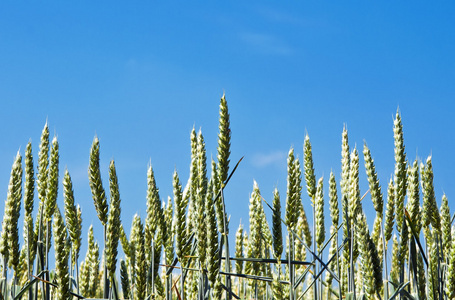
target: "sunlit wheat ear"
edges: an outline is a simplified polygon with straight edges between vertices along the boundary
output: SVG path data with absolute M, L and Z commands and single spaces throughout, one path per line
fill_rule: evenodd
M 451 239 L 453 240 L 450 242 L 448 263 L 447 274 L 446 278 L 447 278 L 445 289 L 445 291 L 449 299 L 451 299 L 455 298 L 455 239 Z
M 423 208 L 422 218 L 423 226 L 427 226 L 431 224 L 438 234 L 441 232 L 441 223 L 440 216 L 437 205 L 435 195 L 433 181 L 433 176 L 432 159 L 430 155 L 426 161 L 425 167 L 421 165 L 422 180 Z
M 393 226 L 395 217 L 394 206 L 395 208 L 394 201 L 395 194 L 394 190 L 394 186 L 392 178 L 391 178 L 388 185 L 387 196 L 387 201 L 385 214 L 384 227 L 384 235 L 386 243 L 386 247 L 387 249 L 388 242 L 391 238 L 392 236 Z
M 281 209 L 280 196 L 277 188 L 275 188 L 273 194 L 273 204 L 272 221 L 273 243 L 273 247 L 274 255 L 277 259 L 281 259 L 281 257 L 283 250 L 282 225 L 281 227 Z
M 224 213 L 223 205 L 221 195 L 216 199 L 214 198 L 219 194 L 221 187 L 221 183 L 220 178 L 218 172 L 219 171 L 217 165 L 213 159 L 211 161 L 211 182 L 213 197 L 213 204 L 215 207 L 215 211 L 216 217 L 217 227 L 220 233 L 224 233 L 224 227 L 223 218 L 225 218 L 227 223 L 228 217 Z
M 363 277 L 365 290 L 368 299 L 374 297 L 375 292 L 376 288 L 374 272 L 373 259 L 372 254 L 369 249 L 370 239 L 365 215 L 361 211 L 358 215 L 356 219 L 357 224 L 356 229 L 357 237 L 359 242 L 358 244 L 360 255 L 361 269 Z
M 67 169 L 64 174 L 63 183 L 64 209 L 66 222 L 69 234 L 72 244 L 72 254 L 71 256 L 72 260 L 71 264 L 75 265 L 79 255 L 79 251 L 81 244 L 81 235 L 82 225 L 79 221 L 78 215 L 78 211 L 74 201 L 74 195 L 72 183 L 70 175 Z
M 144 236 L 144 229 L 140 217 L 136 214 L 133 219 L 131 238 L 131 241 L 134 246 L 136 259 L 135 270 L 136 277 L 135 282 L 136 299 L 144 299 L 146 295 L 146 287 L 147 267 L 145 259 L 145 252 L 144 245 L 145 241 Z
M 30 253 L 30 264 L 33 265 L 33 261 L 35 256 L 36 246 L 36 238 L 34 232 L 34 226 L 32 212 L 33 214 L 34 202 L 34 193 L 35 185 L 33 159 L 31 141 L 27 145 L 25 153 L 25 171 L 24 194 L 24 207 L 25 211 L 24 218 L 24 227 L 23 231 L 24 241 L 26 248 Z
M 196 230 L 198 245 L 198 252 L 199 260 L 203 268 L 205 268 L 206 256 L 206 225 L 204 217 L 205 205 L 207 189 L 207 184 L 206 155 L 205 144 L 203 136 L 201 131 L 199 131 L 197 139 L 197 167 L 196 190 L 196 197 L 195 201 L 196 215 Z
M 145 236 L 146 254 L 145 252 L 146 260 L 150 264 L 152 259 L 151 257 L 152 253 L 151 249 L 152 245 L 152 240 L 155 239 L 155 247 L 157 248 L 163 244 L 157 241 L 157 232 L 159 227 L 164 223 L 164 219 L 159 192 L 156 182 L 153 169 L 150 163 L 147 172 L 147 182 L 146 207 L 147 214 L 145 222 L 145 229 L 144 227 Z M 154 254 L 159 258 L 160 254 L 156 253 Z M 158 252 L 161 253 L 161 247 Z
M 109 274 L 108 274 L 110 278 L 114 278 L 117 263 L 118 245 L 120 235 L 119 230 L 121 223 L 120 215 L 121 211 L 120 202 L 121 202 L 120 197 L 118 181 L 114 160 L 111 160 L 109 168 L 110 204 L 110 210 L 108 216 L 107 232 L 106 253 L 106 264 Z
M 439 279 L 438 268 L 439 270 L 438 263 L 439 258 L 438 251 L 439 253 L 438 240 L 438 235 L 433 235 L 428 241 L 428 245 L 429 255 L 428 253 L 429 261 L 429 266 L 427 271 L 428 275 L 428 295 L 427 293 L 428 299 L 432 299 L 434 300 L 439 299 Z
M 407 188 L 408 200 L 406 208 L 409 213 L 411 219 L 415 226 L 416 233 L 420 233 L 421 225 L 420 205 L 419 182 L 419 167 L 416 159 L 413 164 L 409 167 L 408 171 Z M 410 231 L 410 237 L 412 234 Z
M 307 218 L 304 210 L 302 209 L 301 209 L 296 228 L 296 233 L 304 238 L 304 242 L 307 246 L 311 246 L 312 238 Z M 299 239 L 296 239 L 295 242 L 296 249 L 295 250 L 295 258 L 302 261 L 306 260 L 307 248 L 303 246 L 303 245 Z
M 376 171 L 373 158 L 372 158 L 370 150 L 365 142 L 363 151 L 365 163 L 365 167 L 367 175 L 371 197 L 376 212 L 382 216 L 383 210 L 383 198 L 379 181 Z
M 417 258 L 417 264 L 418 272 L 417 276 L 418 286 L 418 291 L 420 299 L 425 299 L 426 293 L 426 271 L 423 259 L 421 254 L 419 250 L 418 253 Z
M 205 222 L 207 227 L 206 240 L 207 238 L 207 258 L 206 262 L 207 270 L 207 274 L 210 284 L 212 288 L 219 284 L 219 277 L 220 257 L 218 251 L 219 247 L 218 238 L 218 233 L 215 212 L 212 202 L 213 197 L 212 190 L 208 188 L 207 197 L 205 203 L 205 210 L 206 218 Z M 213 176 L 212 179 L 210 182 L 213 182 Z M 211 186 L 211 184 L 208 185 Z
M 125 260 L 121 259 L 120 262 L 120 278 L 122 289 L 123 295 L 123 299 L 130 299 L 130 293 L 131 293 L 129 277 L 128 273 L 128 269 Z
M 125 242 L 125 247 L 129 246 L 128 251 L 128 256 L 130 268 L 130 277 L 132 289 L 134 290 L 135 283 L 136 279 L 136 247 L 135 242 L 134 242 L 137 237 L 137 227 L 136 229 L 137 224 L 134 223 L 138 221 L 133 218 L 132 223 L 130 229 L 130 241 L 126 241 L 129 243 L 127 245 Z
M 17 281 L 20 285 L 24 285 L 29 279 L 28 265 L 29 265 L 27 257 L 27 250 L 23 244 L 20 250 L 20 252 L 18 270 L 16 275 Z
M 335 228 L 338 227 L 339 221 L 339 208 L 337 190 L 337 186 L 336 182 L 335 177 L 332 171 L 331 171 L 329 179 L 329 206 L 332 223 L 335 227 Z
M 49 130 L 47 122 L 46 122 L 41 135 L 39 148 L 38 163 L 37 186 L 38 196 L 40 201 L 44 203 L 46 196 L 47 185 L 48 177 L 49 155 Z
M 289 151 L 287 161 L 287 191 L 286 196 L 285 217 L 286 225 L 290 228 L 294 230 L 296 225 L 298 216 L 297 209 L 297 204 L 295 200 L 295 191 L 296 177 L 294 165 L 294 150 L 292 147 Z
M 70 298 L 69 282 L 70 278 L 69 279 L 68 261 L 69 257 L 68 240 L 68 235 L 66 227 L 62 216 L 58 207 L 54 207 L 54 220 L 53 224 L 55 252 L 55 278 L 57 282 L 57 299 L 65 300 Z
M 346 126 L 344 126 L 342 134 L 342 141 L 341 162 L 341 166 L 342 170 L 340 182 L 341 192 L 342 197 L 346 196 L 347 197 L 348 197 L 349 189 L 349 185 L 350 163 L 350 152 L 348 140 L 348 132 Z
M 171 265 L 174 259 L 174 238 L 173 217 L 173 207 L 172 198 L 168 196 L 168 201 L 164 212 L 165 216 L 165 245 L 164 243 L 165 255 L 166 265 Z
M 100 169 L 100 160 L 99 155 L 100 147 L 99 140 L 95 135 L 92 145 L 90 153 L 90 160 L 88 173 L 90 186 L 94 203 L 98 216 L 98 217 L 103 225 L 107 225 L 108 211 L 108 206 L 105 194 L 105 191 L 102 184 Z
M 331 240 L 329 251 L 329 258 L 333 257 L 336 253 L 337 249 L 337 244 L 336 237 Z M 331 273 L 329 272 L 327 272 L 326 277 L 327 286 L 330 287 L 331 287 L 333 281 L 333 277 Z M 328 265 L 330 269 L 335 270 L 336 270 L 337 262 L 335 257 L 335 260 L 334 260 Z M 333 223 L 330 229 L 330 235 L 332 236 L 336 231 L 337 230 Z
M 400 245 L 399 244 L 398 239 L 395 234 L 393 237 L 392 252 L 392 260 L 391 264 L 392 268 L 390 272 L 390 280 L 395 283 L 399 283 L 399 249 Z
M 124 229 L 123 224 L 121 224 L 119 230 L 119 236 L 120 242 L 122 246 L 123 251 L 128 259 L 129 259 L 130 255 L 130 244 L 128 238 Z
M 304 170 L 307 189 L 307 191 L 309 198 L 313 201 L 316 191 L 316 180 L 314 172 L 313 161 L 312 152 L 312 148 L 308 134 L 305 136 L 304 147 Z
M 244 235 L 243 226 L 244 225 L 240 224 L 237 230 L 236 234 L 235 253 L 235 257 L 239 258 L 243 258 L 244 256 L 244 252 L 243 254 L 244 248 Z M 235 269 L 236 273 L 243 273 L 243 261 L 239 260 L 238 259 L 235 263 Z
M 358 152 L 355 147 L 351 154 L 350 158 L 351 162 L 349 180 L 349 199 L 348 197 L 349 205 L 348 216 L 352 222 L 355 222 L 357 217 L 357 213 L 361 211 L 360 195 L 359 180 L 359 159 Z
M 13 268 L 16 275 L 19 266 L 20 248 L 19 243 L 18 222 L 21 208 L 22 190 L 22 157 L 18 151 L 12 167 L 5 208 L 4 225 L 6 220 L 6 229 L 4 226 L 2 231 L 7 231 L 7 241 L 1 243 L 7 245 L 7 249 L 1 250 L 5 252 L 9 250 L 8 266 Z
M 317 245 L 318 251 L 319 253 L 322 249 L 322 247 L 324 243 L 325 238 L 324 211 L 324 207 L 323 184 L 323 178 L 321 177 L 318 181 L 316 194 L 315 197 L 315 221 L 316 227 L 315 240 Z
M 445 194 L 443 194 L 441 204 L 441 210 L 440 208 L 441 214 L 441 220 L 442 242 L 442 248 L 444 255 L 445 258 L 449 257 L 450 250 L 451 246 L 451 242 L 452 238 L 451 233 L 451 215 L 448 200 Z
M 101 284 L 100 267 L 101 262 L 100 261 L 100 254 L 99 247 L 98 243 L 94 241 L 93 232 L 93 226 L 89 232 L 89 246 L 90 252 L 89 256 L 90 272 L 90 285 L 89 289 L 90 293 L 90 297 L 95 297 L 97 290 Z
M 58 189 L 59 166 L 59 145 L 56 137 L 54 137 L 52 141 L 52 145 L 50 153 L 50 159 L 48 173 L 48 178 L 46 195 L 45 208 L 45 215 L 47 220 L 50 220 L 53 214 L 56 205 Z
M 401 232 L 401 228 L 403 223 L 404 207 L 404 200 L 406 195 L 407 177 L 406 170 L 407 172 L 407 163 L 404 143 L 403 134 L 403 128 L 399 111 L 397 111 L 396 116 L 394 120 L 394 126 L 393 130 L 394 134 L 395 154 L 395 177 L 394 181 L 395 183 L 395 196 L 396 218 L 396 223 L 398 232 Z
M 283 289 L 283 284 L 280 283 L 279 280 L 278 274 L 272 273 L 273 275 L 273 280 L 271 284 L 272 290 L 273 295 L 274 299 L 285 299 L 285 297 Z
M 261 220 L 262 220 L 259 216 L 261 201 L 261 197 L 258 185 L 254 180 L 253 191 L 250 197 L 249 212 L 250 229 L 248 247 L 248 257 L 259 258 L 260 256 L 263 243 L 263 238 L 261 234 L 262 228 Z M 252 262 L 252 274 L 259 275 L 260 265 L 256 262 Z
M 173 178 L 173 189 L 175 209 L 173 223 L 173 227 L 175 230 L 175 251 L 178 258 L 182 266 L 186 266 L 186 262 L 185 251 L 184 247 L 187 241 L 186 228 L 186 223 L 185 221 L 186 217 L 185 213 L 186 209 L 185 202 L 183 201 L 182 188 L 179 177 L 177 171 L 174 171 Z
M 198 158 L 198 145 L 197 136 L 194 126 L 190 134 L 191 156 L 190 170 L 190 174 L 188 184 L 189 182 L 189 188 L 190 200 L 189 209 L 193 213 L 188 212 L 188 216 L 189 220 L 187 221 L 188 235 L 190 235 L 193 230 L 191 230 L 197 226 L 197 222 L 195 218 L 196 216 L 195 211 L 196 213 L 196 201 L 198 169 L 197 170 Z
M 218 146 L 217 153 L 218 167 L 217 165 L 218 172 L 218 176 L 221 183 L 223 185 L 227 179 L 229 168 L 230 144 L 231 135 L 229 115 L 227 103 L 224 93 L 220 100 L 219 123 Z
M 87 297 L 88 293 L 89 285 L 89 269 L 87 265 L 85 260 L 81 262 L 79 266 L 79 291 L 80 295 Z

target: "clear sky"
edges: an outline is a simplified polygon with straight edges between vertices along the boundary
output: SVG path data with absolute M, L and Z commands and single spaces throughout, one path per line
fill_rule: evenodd
M 177 169 L 183 182 L 187 181 L 190 161 L 190 130 L 202 128 L 207 145 L 207 157 L 216 156 L 219 99 L 225 91 L 231 117 L 232 144 L 231 167 L 241 156 L 245 157 L 226 190 L 227 211 L 231 216 L 231 233 L 241 221 L 248 225 L 248 202 L 255 178 L 265 199 L 270 200 L 274 188 L 278 187 L 284 204 L 286 189 L 286 156 L 291 145 L 302 160 L 304 135 L 307 131 L 312 142 L 316 176 L 324 176 L 327 191 L 330 170 L 340 177 L 341 135 L 343 124 L 347 124 L 351 149 L 356 145 L 361 150 L 365 140 L 371 149 L 384 192 L 394 167 L 393 148 L 393 117 L 399 106 L 402 115 L 408 160 L 424 159 L 432 153 L 438 204 L 444 191 L 454 204 L 455 192 L 453 181 L 455 166 L 454 150 L 455 45 L 455 3 L 448 1 L 383 1 L 376 3 L 361 1 L 221 1 L 1 1 L 0 6 L 0 182 L 0 197 L 6 198 L 11 165 L 18 148 L 23 153 L 28 140 L 32 141 L 35 160 L 38 156 L 39 137 L 47 118 L 52 136 L 57 134 L 60 144 L 60 175 L 67 167 L 72 177 L 76 201 L 83 208 L 83 241 L 91 223 L 95 226 L 96 236 L 101 239 L 102 231 L 91 197 L 87 173 L 90 146 L 96 133 L 101 143 L 101 164 L 104 187 L 108 190 L 108 163 L 115 158 L 118 173 L 122 206 L 121 218 L 128 229 L 135 213 L 145 216 L 146 174 L 148 162 L 152 163 L 162 199 L 172 194 L 172 172 Z M 361 193 L 368 189 L 361 155 Z M 304 206 L 310 216 L 311 206 L 304 193 Z M 60 184 L 58 205 L 63 207 L 62 188 Z M 365 210 L 373 209 L 368 200 L 364 200 Z M 80 255 L 85 255 L 85 242 Z

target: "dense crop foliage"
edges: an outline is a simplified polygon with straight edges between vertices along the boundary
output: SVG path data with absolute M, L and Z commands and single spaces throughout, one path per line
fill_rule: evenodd
M 125 232 L 121 219 L 121 198 L 114 160 L 109 165 L 109 198 L 104 190 L 100 167 L 100 141 L 94 138 L 90 153 L 88 173 L 94 206 L 104 231 L 103 241 L 95 241 L 92 225 L 88 231 L 88 249 L 83 260 L 79 255 L 82 239 L 82 212 L 75 199 L 69 170 L 64 171 L 63 182 L 59 183 L 59 145 L 56 136 L 50 143 L 48 124 L 44 127 L 40 141 L 36 174 L 30 142 L 26 147 L 24 165 L 19 151 L 12 167 L 0 238 L 2 277 L 0 288 L 1 299 L 64 299 L 85 298 L 134 299 L 361 299 L 455 299 L 455 236 L 447 196 L 443 196 L 439 208 L 434 193 L 431 155 L 423 162 L 408 160 L 405 150 L 401 117 L 398 111 L 394 120 L 395 170 L 383 193 L 371 151 L 365 142 L 362 153 L 356 148 L 350 150 L 347 128 L 343 129 L 341 137 L 341 175 L 338 182 L 333 172 L 326 178 L 316 178 L 310 136 L 305 136 L 303 166 L 291 147 L 287 161 L 287 187 L 283 207 L 279 190 L 275 189 L 270 200 L 262 198 L 258 183 L 254 182 L 249 204 L 249 228 L 240 227 L 229 237 L 229 224 L 225 206 L 224 191 L 241 160 L 234 167 L 230 166 L 230 123 L 227 103 L 223 94 L 220 104 L 220 118 L 216 161 L 207 159 L 204 136 L 193 129 L 190 137 L 191 151 L 189 180 L 182 183 L 176 170 L 173 176 L 173 197 L 162 201 L 151 164 L 147 173 L 147 217 L 134 216 L 130 234 Z M 359 156 L 363 154 L 369 189 L 362 197 L 359 184 Z M 363 199 L 368 192 L 374 208 L 374 214 L 366 214 L 363 208 Z M 20 244 L 18 234 L 22 200 L 24 209 L 23 240 Z M 308 222 L 305 202 L 311 204 L 312 224 Z M 56 203 L 59 190 L 63 192 L 64 206 Z M 49 260 L 55 260 L 55 270 L 49 270 Z M 117 257 L 120 244 L 126 257 Z M 233 244 L 234 256 L 230 255 L 229 241 Z M 55 253 L 55 258 L 48 257 L 52 246 Z M 38 209 L 34 214 L 35 198 L 39 201 Z M 324 195 L 324 185 L 328 186 L 329 195 Z M 269 225 L 266 215 L 272 216 Z

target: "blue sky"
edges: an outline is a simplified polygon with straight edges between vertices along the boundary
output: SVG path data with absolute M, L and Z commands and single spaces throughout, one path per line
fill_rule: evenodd
M 453 120 L 455 93 L 455 5 L 451 2 L 400 1 L 375 3 L 362 1 L 339 2 L 293 1 L 284 2 L 226 1 L 161 1 L 75 1 L 65 2 L 35 1 L 21 2 L 5 1 L 0 4 L 0 137 L 0 196 L 6 199 L 10 169 L 17 150 L 23 152 L 28 141 L 32 140 L 34 156 L 36 160 L 41 131 L 47 118 L 52 135 L 57 134 L 60 144 L 60 174 L 67 168 L 72 176 L 76 201 L 82 206 L 84 241 L 90 223 L 95 226 L 96 235 L 101 239 L 102 229 L 96 215 L 89 188 L 87 172 L 89 152 L 93 138 L 97 133 L 101 144 L 101 163 L 104 186 L 108 190 L 108 163 L 115 158 L 119 179 L 123 222 L 128 228 L 135 213 L 145 216 L 146 174 L 148 162 L 152 163 L 163 200 L 172 194 L 172 172 L 177 169 L 183 182 L 188 179 L 190 150 L 189 137 L 191 128 L 202 129 L 207 145 L 207 155 L 215 157 L 219 99 L 225 91 L 231 116 L 232 142 L 232 165 L 244 155 L 244 159 L 226 190 L 227 211 L 231 216 L 231 232 L 236 229 L 240 220 L 247 225 L 249 195 L 256 179 L 265 199 L 271 199 L 273 189 L 278 186 L 284 203 L 286 188 L 286 156 L 291 145 L 302 160 L 304 133 L 310 134 L 317 177 L 324 176 L 326 188 L 330 170 L 340 179 L 341 132 L 345 123 L 348 127 L 351 150 L 356 144 L 361 151 L 365 140 L 371 149 L 384 191 L 393 169 L 393 117 L 398 107 L 402 113 L 406 150 L 410 161 L 432 154 L 438 203 L 444 191 L 452 204 L 455 197 L 453 184 L 454 157 Z M 361 186 L 362 194 L 368 189 L 361 156 Z M 304 197 L 304 207 L 309 213 L 311 206 Z M 371 211 L 372 205 L 365 199 L 364 208 Z M 59 207 L 64 206 L 60 186 Z

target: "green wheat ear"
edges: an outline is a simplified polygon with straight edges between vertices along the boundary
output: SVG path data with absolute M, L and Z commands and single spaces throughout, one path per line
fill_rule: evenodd
M 100 169 L 99 155 L 100 155 L 99 151 L 100 149 L 99 140 L 95 135 L 92 145 L 90 153 L 90 161 L 88 173 L 89 177 L 89 181 L 93 199 L 98 216 L 101 222 L 104 226 L 107 224 L 108 212 L 108 206 L 105 194 L 105 191 L 102 184 Z
M 348 215 L 349 219 L 355 222 L 357 217 L 357 214 L 362 211 L 360 200 L 359 176 L 359 159 L 358 152 L 355 147 L 351 154 L 350 159 L 351 162 L 349 180 L 349 199 L 348 197 L 349 204 Z
M 50 156 L 50 160 L 48 172 L 48 178 L 46 195 L 45 208 L 45 215 L 47 220 L 51 220 L 56 206 L 58 188 L 59 166 L 58 168 L 59 160 L 59 145 L 56 137 L 53 137 L 52 144 Z
M 253 191 L 250 197 L 249 211 L 250 231 L 248 245 L 248 257 L 255 258 L 260 258 L 263 242 L 263 238 L 261 234 L 262 225 L 261 222 L 262 220 L 259 216 L 260 207 L 261 203 L 261 197 L 258 185 L 255 180 L 253 186 Z M 258 262 L 251 262 L 251 269 L 253 275 L 259 275 L 260 265 Z
M 342 197 L 344 197 L 348 198 L 349 190 L 349 185 L 350 163 L 350 153 L 348 141 L 348 132 L 346 126 L 344 126 L 342 134 L 342 140 L 341 163 L 342 171 L 340 183 Z
M 366 221 L 366 218 L 363 212 L 360 212 L 357 216 L 356 220 L 357 224 L 356 228 L 357 230 L 358 245 L 360 254 L 360 258 L 362 274 L 363 279 L 365 280 L 364 285 L 366 294 L 368 299 L 373 298 L 375 294 L 376 287 L 375 280 L 373 262 L 373 258 L 369 248 L 370 238 Z
M 218 176 L 223 186 L 227 179 L 229 168 L 230 144 L 231 135 L 230 124 L 227 102 L 224 93 L 220 101 L 220 114 L 219 123 L 218 146 L 218 151 L 217 155 L 218 165 Z
M 89 269 L 89 279 L 90 277 L 89 286 L 89 297 L 95 297 L 98 286 L 100 286 L 100 263 L 99 250 L 99 246 L 97 242 L 95 242 L 94 237 L 93 226 L 91 225 L 89 229 L 88 240 L 88 249 L 87 251 L 88 261 L 86 257 L 86 261 Z
M 442 197 L 441 210 L 440 208 L 441 214 L 441 218 L 442 240 L 442 247 L 445 259 L 446 258 L 448 258 L 450 253 L 451 243 L 452 239 L 451 232 L 451 215 L 448 200 L 445 194 Z
M 294 154 L 294 150 L 295 149 L 291 148 L 288 154 L 287 163 L 287 191 L 286 198 L 285 217 L 286 225 L 293 230 L 295 230 L 297 224 L 298 216 L 298 204 L 296 200 L 296 180 L 297 182 L 295 168 L 294 160 L 295 162 Z
M 10 251 L 7 256 L 8 266 L 13 267 L 15 274 L 19 271 L 19 264 L 20 252 L 18 228 L 18 222 L 20 214 L 22 193 L 22 157 L 18 151 L 12 167 L 5 208 L 4 223 L 3 232 L 7 232 L 6 240 L 2 242 L 2 248 L 4 244 L 6 249 L 1 249 L 3 252 Z
M 423 207 L 422 219 L 422 223 L 424 227 L 428 226 L 431 224 L 438 234 L 441 232 L 441 223 L 440 216 L 437 205 L 435 195 L 433 182 L 433 178 L 432 157 L 428 156 L 425 166 L 421 166 L 422 180 Z
M 385 215 L 384 228 L 384 233 L 386 248 L 387 250 L 388 241 L 391 239 L 392 235 L 395 212 L 394 211 L 395 204 L 394 203 L 394 198 L 395 194 L 394 189 L 393 179 L 391 178 L 388 185 L 387 200 Z
M 55 271 L 55 275 L 57 283 L 57 299 L 65 300 L 70 298 L 69 281 L 70 281 L 69 277 L 68 262 L 69 257 L 68 240 L 68 235 L 66 227 L 62 216 L 58 207 L 55 207 L 54 214 L 54 220 L 53 224 L 54 234 L 55 260 L 56 266 Z
M 371 155 L 370 149 L 368 147 L 366 143 L 364 143 L 364 149 L 363 151 L 365 163 L 365 167 L 367 175 L 372 202 L 377 213 L 382 219 L 383 207 L 383 196 L 381 190 L 381 188 L 375 167 L 374 160 Z
M 403 223 L 404 207 L 404 201 L 406 194 L 407 179 L 406 168 L 407 163 L 404 143 L 403 136 L 403 128 L 399 111 L 397 111 L 393 129 L 394 133 L 395 155 L 395 195 L 396 217 L 396 223 L 398 232 L 401 232 L 401 228 Z
M 447 279 L 445 289 L 445 291 L 449 299 L 451 299 L 455 298 L 455 240 L 452 236 L 452 240 L 450 243 L 449 251 L 449 255 L 447 273 Z
M 39 148 L 38 163 L 37 186 L 38 196 L 41 203 L 45 203 L 44 202 L 46 198 L 46 194 L 48 178 L 49 152 L 49 132 L 48 123 L 46 122 L 41 135 Z
M 236 233 L 235 252 L 235 257 L 239 258 L 243 258 L 244 256 L 243 252 L 244 250 L 244 234 L 243 225 L 241 224 L 240 223 Z M 236 272 L 240 274 L 243 273 L 243 261 L 238 259 L 235 263 L 235 268 Z
M 172 263 L 174 259 L 174 229 L 172 225 L 173 213 L 173 207 L 172 198 L 168 196 L 168 200 L 166 208 L 164 212 L 165 214 L 165 242 L 164 246 L 165 250 L 165 257 L 166 265 L 170 266 Z
M 125 260 L 121 259 L 120 262 L 120 279 L 122 287 L 123 297 L 123 299 L 130 299 L 130 295 L 131 291 L 129 278 L 127 264 L 126 266 Z
M 187 241 L 185 216 L 186 206 L 183 200 L 182 186 L 178 175 L 177 171 L 174 171 L 173 180 L 173 188 L 175 208 L 174 218 L 173 222 L 174 222 L 173 226 L 175 230 L 175 251 L 178 258 L 180 262 L 181 266 L 186 266 L 186 258 L 187 252 L 184 247 Z
M 23 229 L 24 243 L 27 249 L 30 253 L 30 260 L 27 262 L 30 264 L 29 268 L 30 272 L 32 267 L 35 255 L 36 247 L 36 238 L 34 232 L 34 226 L 32 212 L 33 214 L 34 202 L 34 193 L 35 185 L 33 161 L 32 148 L 30 141 L 27 145 L 25 153 L 25 172 L 24 195 L 24 206 L 25 210 L 24 219 L 24 225 Z
M 312 148 L 308 134 L 305 136 L 304 147 L 304 169 L 305 177 L 307 188 L 307 192 L 309 197 L 311 201 L 313 201 L 316 193 L 316 180 L 314 172 L 313 161 L 312 152 Z
M 199 260 L 203 268 L 205 268 L 206 256 L 206 227 L 204 217 L 205 205 L 207 189 L 206 158 L 205 142 L 201 131 L 199 131 L 197 139 L 197 167 L 196 190 L 196 197 L 195 201 L 196 215 L 196 233 L 198 244 L 198 250 Z
M 219 251 L 218 234 L 215 211 L 212 203 L 213 195 L 210 188 L 207 193 L 207 197 L 205 203 L 206 224 L 207 228 L 207 237 L 206 235 L 207 243 L 207 260 L 206 264 L 207 268 L 207 275 L 211 286 L 214 290 L 217 295 L 221 292 L 217 289 L 219 289 L 220 279 L 219 273 L 220 269 L 220 258 Z M 213 173 L 211 182 L 213 182 L 213 177 L 217 175 Z
M 118 245 L 120 234 L 119 229 L 121 224 L 120 215 L 121 211 L 120 204 L 121 201 L 119 191 L 118 180 L 114 161 L 112 160 L 109 167 L 110 196 L 110 209 L 108 217 L 107 230 L 106 255 L 106 265 L 109 272 L 109 277 L 114 278 L 116 269 L 118 249 Z
M 324 243 L 325 237 L 324 213 L 324 208 L 323 185 L 323 178 L 321 177 L 318 181 L 316 194 L 315 201 L 315 227 L 316 231 L 315 235 L 315 239 L 317 246 L 318 252 L 322 252 L 322 247 Z
M 281 209 L 280 196 L 277 188 L 275 188 L 273 194 L 273 206 L 272 223 L 273 241 L 273 245 L 274 255 L 277 259 L 281 259 L 281 257 L 283 250 L 282 226 L 281 223 Z
M 421 225 L 420 206 L 419 183 L 419 169 L 417 160 L 415 160 L 412 166 L 409 167 L 408 174 L 407 184 L 408 188 L 408 200 L 406 209 L 408 211 L 412 221 L 415 225 L 417 233 L 420 233 Z
M 135 281 L 136 297 L 138 299 L 144 299 L 146 295 L 146 285 L 147 269 L 147 265 L 145 259 L 145 252 L 144 245 L 145 241 L 144 236 L 144 231 L 142 223 L 140 217 L 136 214 L 133 219 L 132 231 L 131 236 L 131 241 L 134 246 L 135 252 L 136 261 L 135 268 L 136 277 Z
M 72 264 L 75 265 L 78 259 L 81 242 L 82 220 L 79 216 L 78 209 L 75 204 L 74 199 L 74 195 L 71 178 L 69 173 L 66 169 L 63 180 L 64 207 L 65 215 L 67 226 L 71 240 L 72 244 Z
M 145 222 L 144 234 L 145 242 L 145 255 L 148 268 L 152 268 L 150 265 L 152 261 L 152 241 L 154 242 L 155 250 L 154 256 L 155 258 L 155 263 L 159 262 L 161 254 L 162 239 L 158 232 L 164 223 L 164 216 L 158 189 L 155 178 L 152 166 L 149 163 L 147 174 L 147 184 L 146 207 L 147 214 Z M 153 268 L 154 273 L 156 276 L 159 266 L 157 263 Z M 151 275 L 147 283 L 151 285 Z
M 329 181 L 329 201 L 330 215 L 332 220 L 332 224 L 333 224 L 335 228 L 337 228 L 339 223 L 339 207 L 338 202 L 337 187 L 335 177 L 332 171 L 331 170 Z

